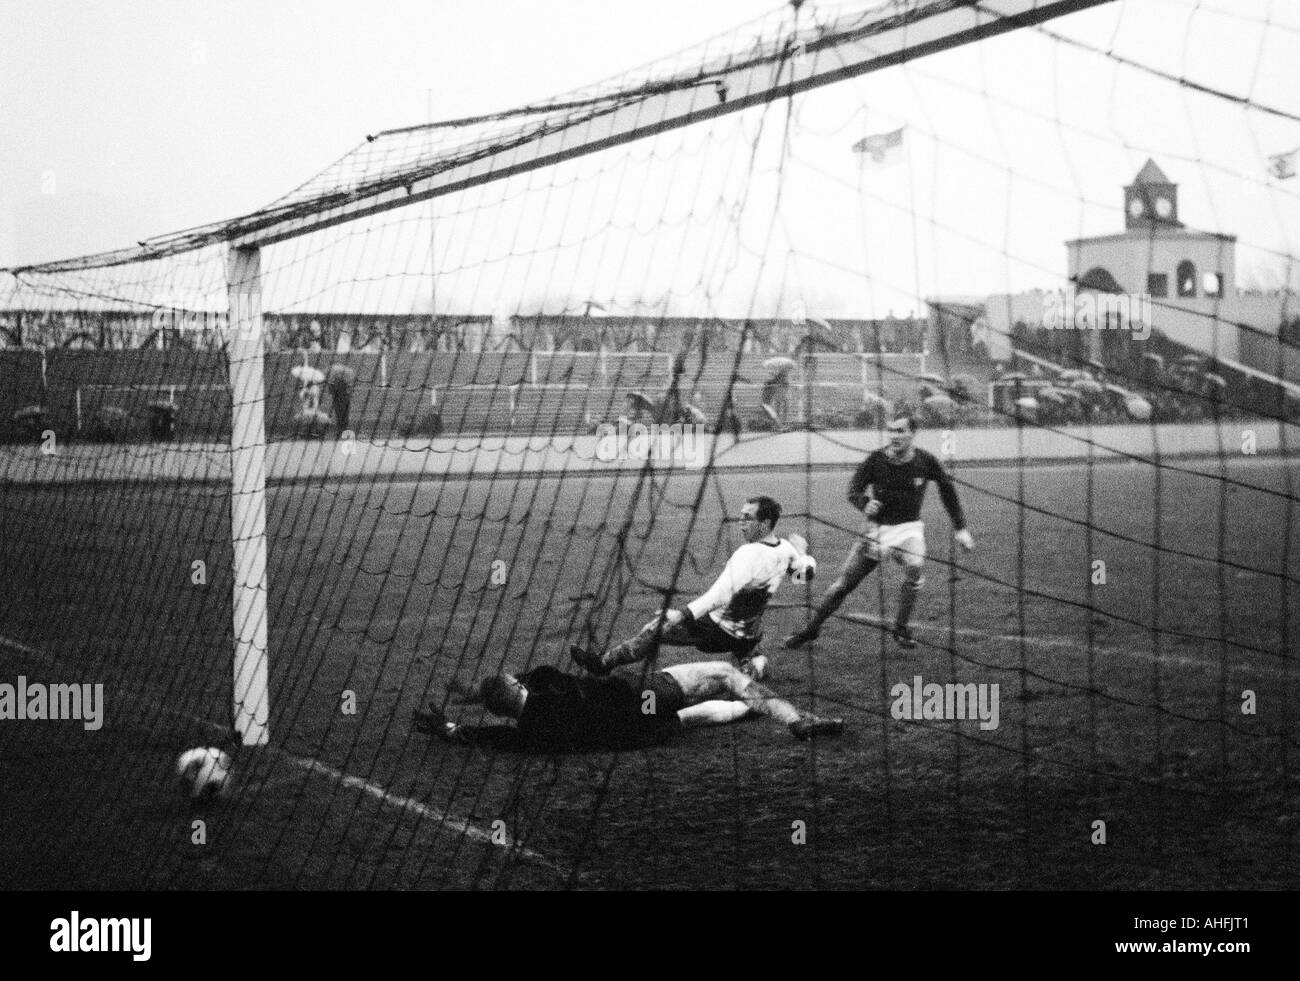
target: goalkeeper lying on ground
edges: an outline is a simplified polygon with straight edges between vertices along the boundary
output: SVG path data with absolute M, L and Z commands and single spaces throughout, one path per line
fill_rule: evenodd
M 797 739 L 838 735 L 843 730 L 843 720 L 822 718 L 802 712 L 725 661 L 686 663 L 640 676 L 596 678 L 567 675 L 552 666 L 542 666 L 517 676 L 506 674 L 486 678 L 474 689 L 452 682 L 448 690 L 456 704 L 483 704 L 492 714 L 516 720 L 516 724 L 473 727 L 450 722 L 436 705 L 413 714 L 416 730 L 449 740 L 504 749 L 539 752 L 630 749 L 664 742 L 685 728 L 734 722 L 752 713 L 783 723 Z

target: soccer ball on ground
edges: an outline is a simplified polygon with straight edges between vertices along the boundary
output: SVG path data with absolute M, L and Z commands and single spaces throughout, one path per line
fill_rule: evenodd
M 190 799 L 205 799 L 223 796 L 229 784 L 231 761 L 226 753 L 214 747 L 188 749 L 177 759 L 176 770 L 183 794 Z

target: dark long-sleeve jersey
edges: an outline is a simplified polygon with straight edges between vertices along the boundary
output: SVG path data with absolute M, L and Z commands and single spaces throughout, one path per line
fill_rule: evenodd
M 620 677 L 600 678 L 568 675 L 550 666 L 541 666 L 518 676 L 529 692 L 517 729 L 517 739 L 523 749 L 558 752 L 577 750 L 634 748 L 661 742 L 681 731 L 677 710 L 684 706 L 680 688 L 672 678 L 662 672 L 650 673 L 643 683 Z M 654 711 L 648 712 L 645 691 L 656 691 Z
M 872 496 L 881 502 L 881 509 L 874 518 L 880 525 L 894 525 L 919 520 L 927 483 L 932 480 L 937 484 L 942 503 L 957 531 L 965 528 L 965 519 L 953 481 L 934 455 L 922 449 L 914 448 L 912 458 L 906 462 L 895 462 L 883 449 L 872 452 L 856 470 L 849 485 L 848 500 L 857 510 L 862 510 L 870 499 L 866 488 L 872 487 Z

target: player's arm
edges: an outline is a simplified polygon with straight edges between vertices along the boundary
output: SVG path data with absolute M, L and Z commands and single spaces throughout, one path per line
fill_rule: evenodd
M 849 502 L 857 511 L 862 511 L 873 498 L 871 483 L 872 465 L 872 459 L 869 455 L 856 469 L 850 481 L 847 496 Z
M 941 500 L 953 526 L 955 539 L 966 551 L 974 548 L 973 538 L 967 528 L 955 483 L 950 474 L 932 455 L 929 476 L 938 487 Z
M 873 479 L 873 454 L 865 459 L 859 466 L 851 479 L 847 496 L 851 505 L 865 516 L 869 524 L 873 522 L 881 507 L 880 501 L 875 497 Z
M 452 703 L 460 705 L 482 704 L 483 701 L 479 686 L 468 686 L 456 679 L 452 679 L 446 686 Z
M 413 728 L 418 732 L 450 742 L 490 749 L 519 749 L 523 744 L 524 736 L 517 726 L 502 724 L 474 726 L 450 722 L 438 706 L 432 702 L 423 710 L 415 710 L 412 714 Z
M 431 701 L 423 710 L 414 710 L 412 714 L 412 725 L 415 730 L 424 734 L 451 741 L 463 743 L 471 743 L 470 730 L 466 727 L 450 722 L 440 707 Z

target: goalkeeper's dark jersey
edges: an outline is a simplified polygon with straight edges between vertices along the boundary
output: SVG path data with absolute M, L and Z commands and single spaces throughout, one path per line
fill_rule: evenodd
M 893 525 L 920 520 L 927 481 L 934 481 L 938 486 L 942 502 L 956 531 L 965 529 L 965 520 L 953 481 L 935 457 L 925 450 L 914 448 L 912 458 L 904 463 L 894 462 L 883 449 L 872 452 L 855 472 L 849 486 L 848 499 L 858 510 L 864 509 L 869 499 L 866 490 L 870 485 L 874 497 L 881 502 L 881 508 L 874 519 L 881 525 Z
M 680 686 L 671 676 L 659 671 L 647 675 L 643 685 L 640 678 L 571 676 L 551 666 L 542 666 L 518 676 L 529 692 L 518 726 L 520 737 L 530 750 L 559 752 L 576 750 L 627 749 L 662 742 L 682 729 L 677 712 L 685 703 Z M 646 692 L 654 692 L 653 700 L 644 697 Z

